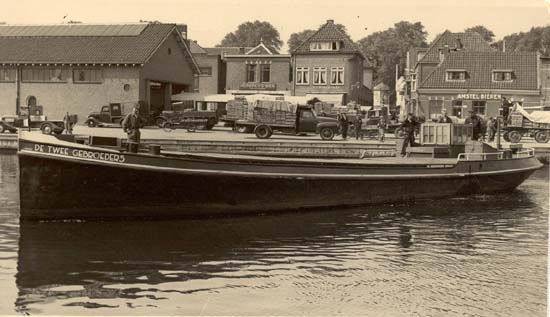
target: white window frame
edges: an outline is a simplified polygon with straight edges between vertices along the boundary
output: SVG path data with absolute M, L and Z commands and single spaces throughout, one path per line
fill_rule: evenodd
M 296 85 L 305 85 L 303 86 L 309 85 L 310 81 L 309 79 L 310 75 L 309 76 L 310 70 L 310 68 L 308 67 L 296 67 Z
M 512 71 L 508 71 L 494 70 L 492 73 L 492 81 L 495 82 L 513 82 L 513 73 Z M 505 75 L 508 74 L 510 79 L 505 79 L 501 80 L 496 78 L 497 73 L 498 74 L 505 74 L 504 77 L 504 78 L 508 77 Z
M 330 81 L 330 85 L 337 86 L 343 86 L 345 82 L 345 74 L 344 67 L 331 67 L 331 72 L 330 77 L 331 75 Z M 333 74 L 339 74 L 337 73 L 341 73 L 340 77 L 340 81 L 338 81 L 338 75 L 335 76 L 337 77 L 333 77 Z M 334 80 L 335 79 L 336 79 L 336 81 Z
M 340 41 L 330 41 L 328 42 L 314 42 L 310 43 L 310 51 L 338 51 L 340 48 Z
M 327 85 L 328 81 L 327 75 L 328 75 L 327 67 L 313 67 L 313 85 Z M 318 77 L 316 77 L 316 75 L 318 72 Z M 324 80 L 322 80 L 323 78 L 323 74 L 324 76 Z M 320 80 L 315 80 L 318 79 Z
M 446 81 L 451 82 L 462 82 L 466 81 L 466 71 L 460 70 L 447 70 L 446 73 L 446 78 L 445 76 Z M 460 73 L 462 78 L 457 79 L 453 79 L 452 76 L 453 73 Z

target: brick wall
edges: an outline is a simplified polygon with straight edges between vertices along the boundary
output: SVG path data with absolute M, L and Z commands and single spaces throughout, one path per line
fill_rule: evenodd
M 540 63 L 540 75 L 541 95 L 541 99 L 543 106 L 550 106 L 550 58 L 541 58 Z
M 220 72 L 221 60 L 219 55 L 215 55 L 197 54 L 195 58 L 200 67 L 211 67 L 212 71 L 211 75 L 200 75 L 199 80 L 199 96 L 205 96 L 214 94 L 223 93 L 223 88 L 225 87 L 220 87 Z
M 311 93 L 350 93 L 350 87 L 358 82 L 363 83 L 363 65 L 361 60 L 357 58 L 352 54 L 332 55 L 334 54 L 320 55 L 315 55 L 295 55 L 294 76 L 295 79 L 296 74 L 296 67 L 309 67 L 310 74 L 309 85 L 295 85 L 294 87 L 296 96 L 302 96 Z M 313 67 L 327 67 L 327 85 L 313 85 Z M 330 85 L 331 76 L 330 71 L 331 67 L 344 67 L 344 85 Z
M 173 34 L 166 39 L 155 53 L 151 57 L 148 62 L 144 65 L 141 78 L 161 82 L 168 82 L 192 86 L 194 77 L 191 65 L 186 59 L 181 44 L 177 43 L 175 34 Z
M 246 61 L 262 63 L 265 62 L 271 62 L 271 69 L 270 82 L 276 84 L 276 91 L 290 91 L 292 87 L 292 83 L 289 81 L 290 63 L 290 57 L 286 58 L 278 57 L 274 58 L 264 57 L 259 58 L 253 57 L 248 58 L 244 57 L 242 58 L 226 58 L 226 90 L 239 90 L 241 85 L 246 84 Z M 256 81 L 259 82 L 258 80 L 260 73 L 258 68 Z
M 46 116 L 51 119 L 62 119 L 66 111 L 77 114 L 81 124 L 90 112 L 100 110 L 100 106 L 112 102 L 126 102 L 131 103 L 139 101 L 139 75 L 140 69 L 136 67 L 103 67 L 103 83 L 73 83 L 71 75 L 66 82 L 51 82 L 46 83 L 22 82 L 20 88 L 21 105 L 25 106 L 28 96 L 36 97 L 38 105 L 42 105 Z M 15 83 L 0 83 L 0 114 L 16 114 L 16 88 Z M 124 90 L 124 84 L 129 84 L 129 91 Z M 72 74 L 71 70 L 67 69 L 68 73 Z
M 433 100 L 440 100 L 444 109 L 446 109 L 449 115 L 453 115 L 453 100 L 456 100 L 457 93 L 450 94 L 442 93 L 437 94 L 421 94 L 418 99 L 418 115 L 425 116 L 428 120 L 430 112 L 430 98 Z M 523 106 L 527 107 L 540 106 L 540 97 L 538 96 L 515 93 L 503 93 L 501 95 L 509 100 L 519 101 L 523 99 Z M 485 117 L 495 117 L 499 115 L 499 109 L 501 106 L 501 100 L 486 100 L 486 112 Z M 468 114 L 468 111 L 473 109 L 473 100 L 462 100 L 463 109 L 462 118 L 466 118 Z M 499 94 L 496 90 L 490 93 Z M 465 90 L 464 93 L 468 93 Z

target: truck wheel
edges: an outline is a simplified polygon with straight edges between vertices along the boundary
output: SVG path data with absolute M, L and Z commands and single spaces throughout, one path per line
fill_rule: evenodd
M 508 131 L 504 131 L 502 135 L 503 139 L 507 142 L 511 142 L 510 141 L 508 134 Z
M 155 122 L 156 124 L 159 128 L 163 128 L 164 123 L 167 122 L 164 118 L 157 118 Z
M 269 126 L 265 125 L 260 125 L 255 128 L 254 132 L 258 139 L 265 139 L 269 138 L 272 134 L 272 130 Z
M 322 127 L 320 131 L 320 135 L 323 140 L 331 140 L 333 139 L 335 135 L 334 130 L 328 127 Z
M 89 120 L 87 124 L 89 126 L 87 127 L 93 128 L 97 126 L 96 122 L 93 120 Z
M 0 124 L 0 133 L 4 133 L 5 129 L 3 125 Z
M 540 130 L 535 133 L 534 137 L 537 143 L 547 143 L 550 139 L 550 135 L 549 131 L 544 130 Z
M 192 123 L 187 126 L 187 131 L 190 132 L 196 132 L 196 128 L 194 124 L 192 124 Z
M 516 130 L 513 130 L 508 133 L 508 137 L 512 143 L 519 143 L 521 140 L 522 136 L 521 132 L 520 132 Z
M 162 124 L 162 129 L 166 132 L 171 132 L 172 130 L 172 124 L 169 122 L 164 122 L 163 126 Z
M 401 127 L 397 127 L 399 128 L 396 128 L 394 132 L 395 138 L 404 138 L 404 133 L 402 128 Z
M 42 134 L 51 135 L 54 130 L 54 128 L 52 124 L 51 123 L 47 123 L 43 125 L 42 124 L 41 131 L 44 133 Z

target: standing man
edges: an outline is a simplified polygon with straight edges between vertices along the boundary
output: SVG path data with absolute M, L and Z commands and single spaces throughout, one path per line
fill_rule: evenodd
M 355 118 L 353 123 L 355 132 L 356 140 L 359 140 L 359 136 L 362 140 L 363 139 L 363 135 L 361 130 L 362 122 L 362 116 L 360 112 L 358 110 Z
M 346 113 L 341 113 L 339 119 L 339 121 L 342 133 L 342 138 L 345 140 L 347 140 L 347 135 L 349 127 L 349 122 Z
M 136 104 L 133 108 L 131 113 L 127 114 L 122 123 L 122 127 L 124 132 L 128 134 L 128 142 L 140 144 L 140 130 L 141 124 L 139 116 L 139 105 Z
M 438 123 L 452 123 L 452 119 L 447 115 L 447 111 L 448 110 L 444 109 L 442 110 L 442 114 L 438 121 Z
M 378 124 L 378 128 L 379 140 L 382 142 L 386 141 L 385 140 L 385 132 L 387 127 L 387 123 L 385 117 L 382 116 L 379 121 Z
M 497 131 L 497 119 L 493 117 L 490 117 L 487 125 L 488 133 L 488 140 L 489 142 L 493 142 Z
M 414 136 L 416 125 L 416 121 L 415 121 L 412 113 L 408 113 L 406 118 L 401 125 L 402 130 L 403 128 L 404 137 L 405 137 L 401 151 L 401 156 L 405 156 L 406 154 L 406 149 L 409 143 L 411 147 L 415 145 L 415 140 Z
M 472 140 L 476 141 L 480 139 L 482 128 L 481 118 L 475 114 L 472 110 L 469 110 L 470 117 L 468 117 L 465 121 L 466 124 L 472 124 L 473 128 Z

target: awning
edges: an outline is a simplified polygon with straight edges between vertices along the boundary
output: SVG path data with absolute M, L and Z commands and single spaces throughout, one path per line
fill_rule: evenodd
M 234 95 L 222 94 L 213 94 L 215 95 L 210 95 L 204 96 L 203 100 L 206 102 L 227 102 L 234 99 L 235 97 Z
M 294 104 L 302 105 L 306 105 L 308 100 L 312 99 L 311 98 L 309 99 L 305 96 L 284 96 L 284 100 Z
M 308 100 L 310 100 L 314 98 L 317 98 L 323 102 L 332 103 L 339 105 L 342 104 L 343 100 L 343 94 L 306 94 L 307 101 Z

